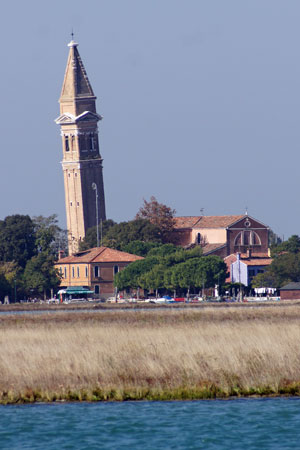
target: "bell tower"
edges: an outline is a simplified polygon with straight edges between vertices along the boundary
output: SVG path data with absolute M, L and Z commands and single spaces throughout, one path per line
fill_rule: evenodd
M 96 98 L 89 81 L 77 48 L 78 44 L 72 40 L 68 45 L 70 49 L 60 99 L 60 115 L 55 121 L 61 128 L 63 155 L 62 165 L 64 178 L 65 199 L 68 235 L 68 241 L 69 255 L 78 251 L 79 242 L 84 238 L 87 230 L 99 224 L 101 219 L 106 220 L 102 160 L 99 149 L 98 130 L 98 123 L 102 118 L 96 111 Z

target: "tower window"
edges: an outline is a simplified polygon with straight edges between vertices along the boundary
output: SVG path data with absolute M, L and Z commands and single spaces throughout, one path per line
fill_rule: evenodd
M 65 150 L 67 153 L 70 149 L 69 144 L 69 136 L 65 136 Z
M 80 277 L 80 269 L 78 265 L 77 268 L 77 277 Z
M 70 206 L 72 206 L 72 202 L 70 202 Z
M 79 206 L 79 202 L 77 202 L 77 206 Z
M 96 150 L 95 149 L 95 139 L 93 134 L 90 134 L 88 138 L 89 144 L 89 149 L 92 151 Z
M 72 267 L 72 276 L 74 279 L 75 275 L 75 269 L 76 268 Z
M 64 267 L 64 278 L 67 278 L 67 267 Z
M 114 275 L 118 273 L 119 271 L 119 266 L 115 265 L 114 268 Z
M 88 266 L 86 266 L 85 269 L 85 276 L 87 279 L 88 275 Z
M 77 177 L 77 172 L 75 172 L 75 177 Z

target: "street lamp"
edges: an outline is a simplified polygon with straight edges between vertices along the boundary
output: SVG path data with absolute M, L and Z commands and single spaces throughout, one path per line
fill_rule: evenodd
M 98 190 L 97 185 L 94 181 L 92 184 L 92 189 L 95 190 L 96 208 L 96 223 L 97 241 L 97 247 L 99 247 L 99 228 L 98 211 Z

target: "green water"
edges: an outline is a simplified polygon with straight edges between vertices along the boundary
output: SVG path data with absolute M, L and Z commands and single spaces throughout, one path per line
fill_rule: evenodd
M 0 406 L 0 449 L 176 449 L 300 449 L 300 399 L 292 398 L 277 398 L 275 399 L 253 399 L 180 402 L 148 402 L 49 404 L 14 406 Z

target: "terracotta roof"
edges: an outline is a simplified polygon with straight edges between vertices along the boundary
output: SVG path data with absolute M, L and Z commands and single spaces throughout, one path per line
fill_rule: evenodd
M 206 255 L 216 250 L 225 246 L 227 244 L 223 243 L 210 243 L 212 244 L 207 244 L 201 248 L 203 248 L 203 254 Z
M 246 216 L 244 215 L 237 215 L 215 216 L 193 216 L 179 217 L 175 217 L 175 228 L 225 228 L 242 219 Z
M 201 218 L 201 216 L 184 216 L 182 217 L 175 217 L 174 219 L 175 223 L 174 227 L 177 228 L 192 228 Z
M 197 227 L 202 228 L 225 228 L 234 223 L 242 219 L 246 215 L 230 215 L 226 216 L 203 216 L 200 221 L 197 225 Z
M 75 263 L 108 262 L 132 262 L 138 260 L 145 259 L 139 256 L 120 251 L 106 247 L 96 247 L 85 251 L 79 252 L 73 255 L 61 259 L 56 263 L 60 264 Z
M 251 259 L 242 259 L 241 262 L 242 262 L 249 266 L 264 266 L 269 265 L 272 263 L 273 259 L 271 258 L 255 258 Z

